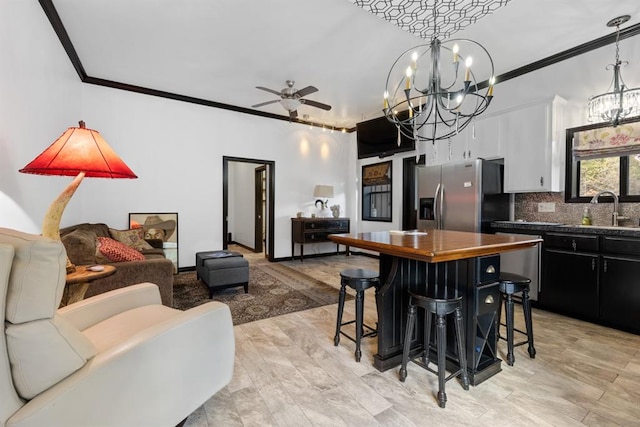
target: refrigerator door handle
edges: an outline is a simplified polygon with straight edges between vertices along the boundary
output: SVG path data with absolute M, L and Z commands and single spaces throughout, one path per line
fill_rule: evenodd
M 441 212 L 439 212 L 439 205 L 440 205 L 438 201 L 439 194 L 441 190 L 441 185 L 439 182 L 436 188 L 434 199 L 434 211 L 435 223 L 436 229 L 441 229 L 441 223 L 440 225 L 441 217 Z

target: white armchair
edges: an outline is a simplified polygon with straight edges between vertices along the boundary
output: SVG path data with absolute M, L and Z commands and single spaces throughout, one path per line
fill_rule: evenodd
M 5 323 L 4 333 L 0 334 L 0 426 L 175 426 L 222 388 L 230 382 L 233 372 L 235 346 L 231 316 L 228 306 L 217 302 L 210 302 L 183 312 L 162 305 L 158 287 L 150 283 L 134 285 L 86 299 L 58 310 L 65 283 L 66 254 L 62 243 L 41 237 L 0 228 L 0 318 Z

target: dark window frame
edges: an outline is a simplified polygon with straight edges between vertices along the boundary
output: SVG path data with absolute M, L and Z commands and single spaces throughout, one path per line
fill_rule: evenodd
M 612 125 L 608 122 L 595 124 L 566 129 L 565 173 L 565 203 L 590 203 L 592 196 L 579 196 L 578 193 L 580 187 L 579 176 L 579 161 L 574 160 L 572 151 L 574 134 L 583 131 L 607 127 Z M 628 184 L 629 172 L 629 164 L 627 156 L 620 156 L 620 160 L 619 189 L 620 187 L 619 203 L 635 203 L 640 202 L 640 195 L 628 195 L 629 188 Z M 620 121 L 621 124 L 631 123 L 640 121 L 640 117 L 634 117 Z M 612 203 L 614 198 L 608 196 L 604 196 L 600 198 L 599 202 Z

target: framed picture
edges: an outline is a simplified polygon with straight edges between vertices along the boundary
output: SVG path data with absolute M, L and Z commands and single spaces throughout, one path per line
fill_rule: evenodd
M 178 213 L 129 213 L 129 228 L 142 228 L 144 232 L 144 239 L 155 239 L 162 240 L 163 250 L 166 258 L 170 259 L 174 264 L 174 272 L 178 272 Z
M 392 222 L 392 161 L 362 166 L 362 219 L 368 221 Z

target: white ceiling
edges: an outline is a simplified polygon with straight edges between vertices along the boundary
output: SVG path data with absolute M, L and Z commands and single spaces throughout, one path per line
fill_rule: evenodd
M 382 95 L 388 71 L 397 56 L 413 45 L 428 43 L 346 0 L 52 0 L 54 5 L 88 76 L 246 108 L 278 97 L 254 87 L 262 86 L 276 90 L 284 88 L 286 79 L 295 80 L 297 90 L 311 84 L 320 90 L 306 98 L 334 106 L 329 112 L 303 105 L 298 108 L 299 118 L 307 113 L 312 121 L 338 127 L 354 127 L 356 122 L 381 115 Z M 511 0 L 508 4 L 454 35 L 455 38 L 470 38 L 483 44 L 491 54 L 498 75 L 612 33 L 605 23 L 618 15 L 629 14 L 632 18 L 623 28 L 640 22 L 640 0 Z M 257 109 L 287 117 L 287 113 L 279 103 Z M 603 60 L 603 67 L 614 59 L 612 54 Z M 622 57 L 640 66 L 640 58 L 628 58 Z

